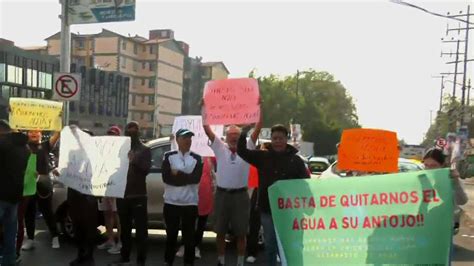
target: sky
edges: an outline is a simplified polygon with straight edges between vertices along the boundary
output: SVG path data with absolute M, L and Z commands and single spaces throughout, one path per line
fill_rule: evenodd
M 328 71 L 347 88 L 349 94 L 354 98 L 360 123 L 363 127 L 385 129 L 397 132 L 399 138 L 410 144 L 419 144 L 430 125 L 430 112 L 433 120 L 439 107 L 440 89 L 440 80 L 432 77 L 442 72 L 453 72 L 453 67 L 444 63 L 455 59 L 448 56 L 440 57 L 441 52 L 455 52 L 455 45 L 442 43 L 441 38 L 458 38 L 458 32 L 452 32 L 446 37 L 447 24 L 452 29 L 459 24 L 415 9 L 385 1 L 246 1 L 201 1 L 195 0 L 155 1 L 137 0 L 136 21 L 70 26 L 73 33 L 98 33 L 104 28 L 126 35 L 139 35 L 147 37 L 150 29 L 174 29 L 176 39 L 187 42 L 190 46 L 190 56 L 202 56 L 204 61 L 223 61 L 231 72 L 230 77 L 245 77 L 253 69 L 257 69 L 257 75 L 277 74 L 283 76 L 311 68 L 320 71 Z M 45 45 L 44 39 L 60 30 L 59 13 L 60 9 L 59 0 L 0 0 L 0 37 L 14 41 L 19 47 Z M 474 10 L 474 1 L 406 1 L 443 14 L 465 12 L 469 3 Z M 470 77 L 474 76 L 474 64 L 470 63 L 468 70 Z M 469 55 L 473 59 L 474 46 L 470 44 Z M 452 92 L 452 83 L 446 82 L 447 91 Z M 474 31 L 470 41 L 474 44 Z

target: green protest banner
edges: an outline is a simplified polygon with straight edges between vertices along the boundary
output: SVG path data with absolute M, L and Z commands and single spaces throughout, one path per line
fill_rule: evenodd
M 448 261 L 453 225 L 453 204 L 452 187 L 448 169 L 435 170 L 373 176 L 318 180 L 291 180 L 279 181 L 270 188 L 269 196 L 273 218 L 283 253 L 281 257 L 284 264 L 292 266 L 309 265 L 365 265 L 418 264 L 445 265 Z

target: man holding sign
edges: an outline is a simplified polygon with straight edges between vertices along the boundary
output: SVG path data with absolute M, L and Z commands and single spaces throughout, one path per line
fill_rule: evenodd
M 230 227 L 237 238 L 237 244 L 238 260 L 237 265 L 242 266 L 244 262 L 246 246 L 246 236 L 248 229 L 249 213 L 250 203 L 247 191 L 249 168 L 249 164 L 237 155 L 237 147 L 238 139 L 241 133 L 241 129 L 234 125 L 228 126 L 226 132 L 226 139 L 225 143 L 215 135 L 210 126 L 205 122 L 204 129 L 211 143 L 210 147 L 213 151 L 216 157 L 217 163 L 217 186 L 215 198 L 215 208 L 214 212 L 217 219 L 215 225 L 215 231 L 217 235 L 217 239 L 218 265 L 225 265 L 225 236 Z M 261 121 L 256 124 L 255 129 L 247 143 L 247 148 L 251 149 L 255 149 L 262 125 Z M 203 120 L 205 117 L 203 110 Z
M 268 197 L 268 190 L 271 185 L 280 180 L 309 178 L 309 174 L 303 160 L 297 154 L 297 149 L 292 146 L 287 144 L 289 135 L 288 129 L 281 125 L 274 125 L 271 130 L 271 143 L 267 150 L 249 150 L 246 144 L 246 136 L 249 128 L 243 131 L 238 142 L 238 153 L 246 162 L 251 164 L 258 169 L 259 179 L 259 191 L 258 203 L 261 213 L 261 222 L 264 228 L 265 246 L 267 265 L 273 266 L 276 265 L 276 258 L 278 250 L 276 234 L 274 228 L 274 223 L 271 214 L 270 205 Z

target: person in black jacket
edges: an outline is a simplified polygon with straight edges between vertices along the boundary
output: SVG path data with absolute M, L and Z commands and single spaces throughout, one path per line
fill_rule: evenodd
M 68 188 L 67 200 L 68 202 L 70 214 L 74 230 L 74 238 L 77 249 L 77 257 L 68 265 L 73 266 L 95 266 L 95 261 L 93 255 L 94 247 L 95 249 L 98 221 L 97 198 L 91 195 L 84 194 L 72 188 Z M 86 129 L 80 129 L 91 136 L 94 136 L 93 132 Z M 78 130 L 77 126 L 70 126 L 72 131 Z
M 17 214 L 18 204 L 22 198 L 24 181 L 24 177 L 28 159 L 30 153 L 27 145 L 28 137 L 21 133 L 12 133 L 8 122 L 0 119 L 0 169 L 2 169 L 2 173 L 0 176 L 0 222 L 3 226 L 3 258 L 0 262 L 1 265 L 6 266 L 16 265 L 16 252 Z
M 271 128 L 271 143 L 268 147 L 268 150 L 249 150 L 246 146 L 246 139 L 249 128 L 245 129 L 240 136 L 237 149 L 238 155 L 243 159 L 257 168 L 259 176 L 258 204 L 261 214 L 261 222 L 264 229 L 265 249 L 267 265 L 274 266 L 276 263 L 278 251 L 276 235 L 274 228 L 268 196 L 268 188 L 278 180 L 295 179 L 309 178 L 310 177 L 303 161 L 297 154 L 297 149 L 292 146 L 287 144 L 289 133 L 287 128 L 282 125 L 276 125 Z
M 201 157 L 190 150 L 194 133 L 186 129 L 181 129 L 176 132 L 176 139 L 178 146 L 178 150 L 166 152 L 162 166 L 163 174 L 163 182 L 165 183 L 164 202 L 164 208 L 163 213 L 165 221 L 167 237 L 165 255 L 165 265 L 173 265 L 175 257 L 177 240 L 180 223 L 182 228 L 183 241 L 185 249 L 184 260 L 184 265 L 193 265 L 195 257 L 195 245 L 194 240 L 196 220 L 198 215 L 198 191 L 200 179 L 202 174 L 203 164 Z
M 117 207 L 119 215 L 119 219 L 121 224 L 121 238 L 122 242 L 121 259 L 117 262 L 108 265 L 128 265 L 130 262 L 130 257 L 132 241 L 131 237 L 132 226 L 135 225 L 136 232 L 137 254 L 137 266 L 145 265 L 147 253 L 148 225 L 147 196 L 146 183 L 146 179 L 151 167 L 151 150 L 143 144 L 140 139 L 140 128 L 138 122 L 129 122 L 125 129 L 125 135 L 131 137 L 131 149 L 129 153 L 129 168 L 127 178 L 127 182 L 124 199 L 117 199 Z

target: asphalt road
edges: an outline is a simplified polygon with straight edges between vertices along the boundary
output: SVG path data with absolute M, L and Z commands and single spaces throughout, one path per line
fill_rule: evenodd
M 36 233 L 36 248 L 31 251 L 23 251 L 21 266 L 66 266 L 75 256 L 76 250 L 69 242 L 62 241 L 61 249 L 55 250 L 51 249 L 50 244 L 49 233 L 45 231 L 45 227 L 43 223 L 39 221 L 39 227 Z M 469 203 L 463 207 L 464 212 L 462 220 L 461 230 L 455 238 L 455 255 L 453 263 L 454 266 L 461 266 L 474 265 L 474 179 L 470 182 L 466 182 L 465 187 L 470 199 Z M 165 238 L 164 231 L 158 230 L 150 230 L 149 251 L 149 259 L 147 265 L 163 265 L 163 256 L 165 245 Z M 196 265 L 208 266 L 211 265 L 216 265 L 216 251 L 214 243 L 214 234 L 210 233 L 206 233 L 201 250 L 202 255 L 202 259 L 196 261 Z M 104 266 L 118 258 L 118 255 L 110 255 L 104 251 L 96 250 L 95 255 L 97 266 Z M 235 245 L 230 244 L 226 258 L 226 265 L 236 265 Z M 254 265 L 264 265 L 263 250 L 259 256 L 257 261 Z M 175 265 L 182 265 L 182 259 L 177 258 Z M 135 259 L 134 254 L 131 259 Z

